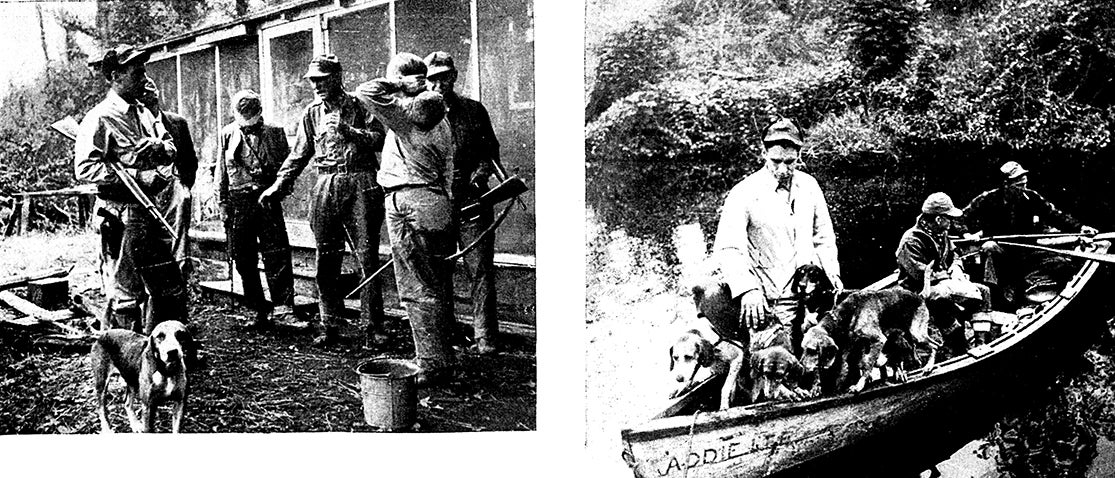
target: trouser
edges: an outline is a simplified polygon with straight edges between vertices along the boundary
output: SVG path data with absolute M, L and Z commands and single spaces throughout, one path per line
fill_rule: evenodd
M 497 311 L 497 303 L 495 289 L 494 245 L 494 234 L 490 234 L 481 239 L 473 250 L 465 254 L 462 259 L 471 281 L 470 288 L 470 297 L 472 302 L 473 326 L 473 333 L 476 340 L 484 339 L 489 340 L 494 339 L 498 332 Z M 478 218 L 470 219 L 462 219 L 459 223 L 458 244 L 461 249 L 475 242 L 493 222 L 493 214 L 491 208 L 485 208 Z
M 456 236 L 453 226 L 451 202 L 443 191 L 420 187 L 404 189 L 387 193 L 385 199 L 386 216 L 393 257 L 398 292 L 411 324 L 417 360 L 420 366 L 427 369 L 445 368 L 456 364 L 450 338 L 451 331 L 454 324 L 452 275 L 453 264 L 444 259 L 453 253 Z
M 101 218 L 100 227 L 102 242 L 101 274 L 106 296 L 112 303 L 113 314 L 131 323 L 108 324 L 148 333 L 160 322 L 169 320 L 188 321 L 185 283 L 171 252 L 171 238 L 158 221 L 140 205 L 103 200 L 98 200 L 97 214 Z M 146 302 L 144 320 L 140 321 L 140 305 Z
M 164 216 L 176 233 L 178 241 L 173 252 L 173 256 L 185 279 L 187 275 L 188 263 L 189 239 L 188 235 L 192 216 L 192 194 L 189 188 L 182 184 L 180 180 L 175 180 L 158 194 L 155 201 Z
M 352 242 L 353 252 L 362 270 L 363 277 L 368 277 L 379 268 L 378 250 L 380 229 L 384 220 L 383 193 L 375 180 L 375 173 L 369 171 L 320 174 L 312 191 L 311 224 L 317 247 L 316 270 L 321 325 L 325 328 L 336 328 L 342 323 L 343 301 L 349 290 L 343 290 L 340 275 L 347 237 Z M 361 320 L 368 324 L 368 332 L 383 331 L 384 323 L 382 290 L 377 279 L 360 290 Z
M 257 254 L 261 255 L 271 297 L 271 306 L 294 306 L 293 278 L 291 252 L 281 204 L 276 202 L 272 205 L 262 206 L 257 202 L 261 190 L 254 191 L 232 192 L 230 196 L 230 211 L 228 235 L 233 259 L 242 282 L 247 305 L 254 310 L 265 310 L 268 306 L 265 300 L 257 268 Z
M 999 287 L 1008 302 L 1013 302 L 1032 292 L 1043 290 L 1057 291 L 1071 277 L 1075 269 L 1071 260 L 1061 255 L 1046 251 L 1028 250 L 1022 251 L 984 246 L 982 252 L 984 263 L 984 282 Z

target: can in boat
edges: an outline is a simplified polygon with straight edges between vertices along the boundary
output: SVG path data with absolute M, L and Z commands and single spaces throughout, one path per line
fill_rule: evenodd
M 413 363 L 406 360 L 386 358 L 378 358 L 369 360 L 359 365 L 356 370 L 360 378 L 360 390 L 363 403 L 364 415 L 367 424 L 383 431 L 396 431 L 412 428 L 416 418 L 417 394 L 416 378 L 419 368 Z

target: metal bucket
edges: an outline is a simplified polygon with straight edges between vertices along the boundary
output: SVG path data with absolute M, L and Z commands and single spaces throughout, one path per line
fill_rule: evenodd
M 410 361 L 398 359 L 380 358 L 367 361 L 358 366 L 356 370 L 360 378 L 360 388 L 366 424 L 384 431 L 392 431 L 408 429 L 416 422 L 417 390 L 415 375 L 419 372 L 419 368 Z

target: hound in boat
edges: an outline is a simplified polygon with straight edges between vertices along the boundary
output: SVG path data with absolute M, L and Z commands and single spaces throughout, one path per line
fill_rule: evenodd
M 929 292 L 929 285 L 927 281 L 920 294 L 901 289 L 863 290 L 851 293 L 805 333 L 802 345 L 803 351 L 802 362 L 805 372 L 814 374 L 814 392 L 830 393 L 836 387 L 855 393 L 864 388 L 872 370 L 876 365 L 890 336 L 898 334 L 917 346 L 927 347 L 931 350 L 928 368 L 935 360 L 935 351 L 941 344 L 929 336 L 930 315 L 925 300 Z M 834 382 L 824 383 L 827 379 L 831 379 L 833 367 L 839 367 Z
M 725 341 L 719 341 L 715 345 L 696 329 L 691 329 L 680 336 L 670 349 L 670 371 L 677 383 L 677 388 L 671 393 L 671 398 L 675 398 L 692 389 L 698 382 L 698 371 L 704 367 L 714 374 L 728 373 L 721 393 L 720 408 L 727 409 L 735 398 L 738 380 L 743 366 L 744 356 L 739 348 Z

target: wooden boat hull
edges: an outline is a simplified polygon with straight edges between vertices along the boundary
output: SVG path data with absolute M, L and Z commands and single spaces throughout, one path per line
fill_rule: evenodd
M 625 459 L 639 477 L 690 477 L 833 476 L 835 471 L 860 476 L 898 476 L 918 473 L 943 460 L 963 444 L 978 437 L 1013 407 L 1021 406 L 1043 391 L 1068 358 L 1079 356 L 1089 346 L 1110 313 L 1106 273 L 1100 274 L 1098 262 L 1088 262 L 1060 295 L 1011 332 L 960 357 L 944 362 L 930 374 L 917 373 L 905 384 L 870 389 L 861 393 L 796 403 L 761 404 L 714 412 L 692 413 L 692 403 L 680 402 L 662 415 L 671 415 L 622 432 Z M 694 394 L 718 388 L 716 383 L 705 383 Z

